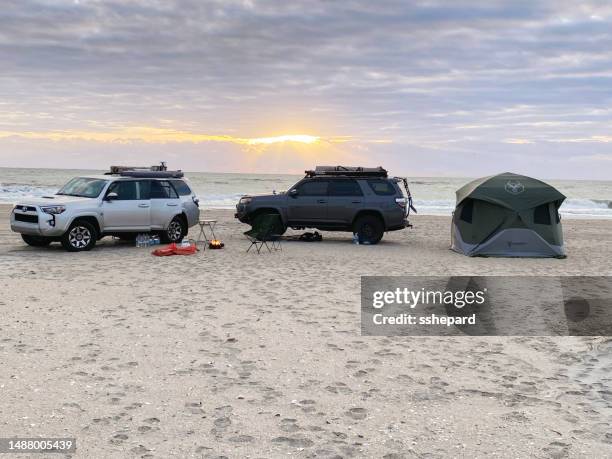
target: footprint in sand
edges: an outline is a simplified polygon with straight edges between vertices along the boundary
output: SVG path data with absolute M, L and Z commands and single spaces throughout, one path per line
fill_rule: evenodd
M 204 410 L 200 407 L 202 406 L 202 402 L 188 402 L 186 403 L 185 404 L 185 408 L 192 414 L 203 414 Z
M 291 433 L 300 430 L 299 426 L 297 424 L 297 419 L 285 418 L 280 421 L 280 430 L 284 432 Z
M 352 408 L 348 410 L 345 414 L 349 417 L 355 420 L 362 420 L 366 418 L 367 416 L 367 410 L 363 408 Z
M 128 435 L 123 433 L 117 433 L 119 434 L 115 434 L 109 441 L 113 444 L 120 444 L 124 442 L 124 441 L 128 439 Z
M 239 436 L 235 436 L 228 438 L 228 441 L 235 443 L 249 443 L 254 441 L 254 437 L 247 435 L 237 435 Z
M 285 445 L 297 448 L 306 448 L 314 445 L 314 442 L 306 437 L 302 436 L 286 437 L 283 436 L 272 439 L 272 442 L 277 443 L 285 444 Z

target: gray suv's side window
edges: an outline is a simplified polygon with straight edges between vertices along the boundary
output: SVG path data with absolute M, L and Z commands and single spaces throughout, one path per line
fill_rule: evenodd
M 136 183 L 135 181 L 116 181 L 110 185 L 108 189 L 107 194 L 113 192 L 117 194 L 116 200 L 137 200 Z
M 329 181 L 325 180 L 310 180 L 303 183 L 299 185 L 298 190 L 298 196 L 326 196 L 328 191 L 328 187 Z
M 368 180 L 368 184 L 375 194 L 380 195 L 384 195 L 388 196 L 396 194 L 396 190 L 394 186 L 388 181 L 378 179 L 380 180 Z
M 357 181 L 353 180 L 332 180 L 329 185 L 329 196 L 362 196 L 363 194 L 361 189 Z

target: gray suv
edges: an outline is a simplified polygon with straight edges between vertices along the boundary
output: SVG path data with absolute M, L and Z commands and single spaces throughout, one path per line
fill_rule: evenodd
M 319 166 L 314 171 L 306 171 L 306 176 L 285 193 L 242 197 L 237 205 L 236 217 L 242 222 L 254 225 L 257 219 L 266 214 L 274 213 L 279 215 L 281 222 L 275 232 L 281 234 L 289 227 L 294 229 L 313 228 L 329 231 L 345 231 L 357 234 L 361 243 L 376 244 L 381 240 L 385 231 L 399 230 L 409 227 L 408 216 L 410 210 L 415 211 L 406 178 L 388 177 L 386 170 L 382 168 L 342 167 Z M 400 187 L 401 183 L 407 193 L 405 195 Z

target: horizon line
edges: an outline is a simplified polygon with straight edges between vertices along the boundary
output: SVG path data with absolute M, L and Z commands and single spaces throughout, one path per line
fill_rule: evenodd
M 253 175 L 278 175 L 299 176 L 303 174 L 302 172 L 240 172 L 222 171 L 187 170 L 177 169 L 187 174 L 193 173 L 214 174 L 230 174 Z M 0 169 L 18 169 L 41 170 L 54 170 L 77 171 L 89 171 L 102 172 L 106 170 L 97 168 L 90 169 L 88 168 L 67 168 L 45 167 L 28 167 L 6 166 L 0 165 Z M 475 179 L 509 171 L 505 171 L 483 175 L 478 177 L 474 176 L 434 175 L 405 175 L 409 178 L 429 178 L 468 179 Z M 594 179 L 585 179 L 549 177 L 538 176 L 533 178 L 548 180 L 563 181 L 592 182 L 612 182 L 612 180 Z M 528 175 L 524 174 L 517 174 L 520 175 Z M 396 176 L 392 174 L 390 176 Z

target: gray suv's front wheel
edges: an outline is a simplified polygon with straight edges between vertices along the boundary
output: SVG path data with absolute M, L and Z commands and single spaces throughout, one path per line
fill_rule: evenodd
M 77 220 L 72 223 L 68 229 L 61 238 L 61 243 L 64 249 L 71 252 L 87 251 L 92 249 L 95 245 L 97 240 L 97 232 L 95 227 L 90 222 L 83 220 Z

